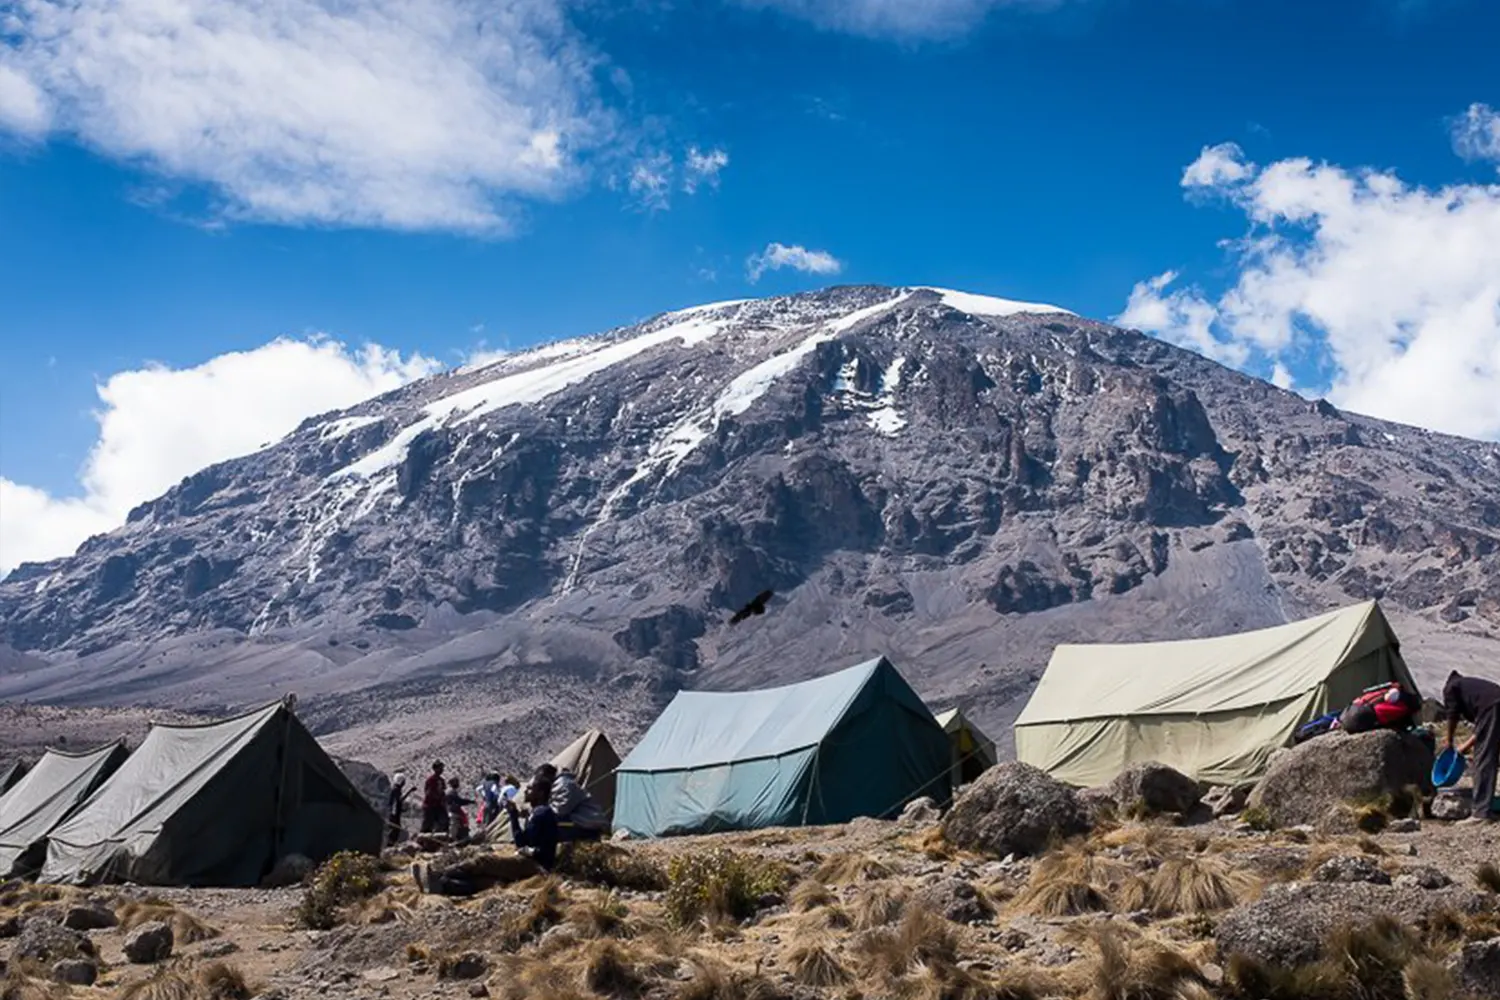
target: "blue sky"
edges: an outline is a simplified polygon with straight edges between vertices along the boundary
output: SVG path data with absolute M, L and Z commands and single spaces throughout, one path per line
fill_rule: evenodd
M 1484 437 L 1500 432 L 1492 368 L 1500 362 L 1499 258 L 1461 248 L 1500 245 L 1497 200 L 1500 5 L 1483 0 L 719 0 L 610 3 L 581 0 L 373 0 L 347 18 L 322 0 L 272 0 L 249 17 L 247 0 L 184 0 L 169 34 L 154 0 L 82 1 L 109 14 L 92 23 L 49 0 L 0 5 L 0 483 L 0 522 L 11 539 L 88 505 L 92 528 L 176 476 L 171 374 L 284 338 L 329 337 L 316 358 L 360 369 L 329 397 L 314 386 L 275 419 L 389 385 L 472 352 L 591 332 L 696 302 L 805 289 L 837 282 L 926 283 L 1061 305 L 1098 319 L 1114 317 L 1299 389 L 1390 416 Z M 240 413 L 279 393 L 274 362 L 297 363 L 286 343 L 262 365 L 219 363 Z M 772 243 L 820 252 L 820 274 L 783 266 L 751 282 L 748 260 Z M 1464 256 L 1414 271 L 1404 254 L 1424 242 Z M 1454 396 L 1447 345 L 1467 344 L 1458 367 L 1471 396 Z M 140 482 L 103 481 L 154 460 L 164 467 Z M 242 445 L 206 442 L 204 457 Z M 1451 400 L 1435 413 L 1425 391 Z M 349 360 L 367 342 L 384 351 Z

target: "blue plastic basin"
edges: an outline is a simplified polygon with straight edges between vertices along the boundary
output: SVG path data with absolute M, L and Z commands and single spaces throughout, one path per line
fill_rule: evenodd
M 1448 748 L 1437 757 L 1432 772 L 1432 780 L 1435 787 L 1442 788 L 1451 787 L 1459 781 L 1466 771 L 1466 759 L 1453 748 Z

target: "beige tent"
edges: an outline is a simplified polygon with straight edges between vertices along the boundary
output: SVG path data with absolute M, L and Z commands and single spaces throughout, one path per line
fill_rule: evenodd
M 620 759 L 605 735 L 600 730 L 589 730 L 552 758 L 551 763 L 560 770 L 570 769 L 612 822 L 616 788 L 616 771 L 620 764 Z
M 1037 688 L 1015 725 L 1017 757 L 1079 787 L 1104 784 L 1134 764 L 1157 760 L 1208 783 L 1233 784 L 1258 777 L 1274 749 L 1287 745 L 1300 723 L 1345 706 L 1367 687 L 1396 679 L 1418 690 L 1401 656 L 1397 637 L 1373 600 L 1307 620 L 1248 633 L 1205 639 L 1133 645 L 1059 646 Z
M 992 740 L 974 725 L 960 709 L 954 708 L 936 715 L 936 719 L 947 734 L 951 743 L 953 761 L 951 783 L 955 789 L 976 779 L 983 771 L 997 763 L 996 747 Z

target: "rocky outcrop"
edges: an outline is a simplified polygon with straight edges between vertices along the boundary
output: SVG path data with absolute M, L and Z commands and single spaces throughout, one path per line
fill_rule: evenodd
M 1090 827 L 1086 812 L 1075 791 L 1033 766 L 1015 761 L 989 768 L 959 796 L 943 822 L 942 831 L 948 841 L 961 848 L 985 852 L 998 856 L 1039 854 L 1052 842 L 1086 832 Z
M 1431 772 L 1434 756 L 1431 746 L 1414 736 L 1385 730 L 1352 735 L 1333 733 L 1284 751 L 1274 757 L 1265 777 L 1257 785 L 1247 801 L 1250 807 L 1263 809 L 1277 827 L 1319 823 L 1334 808 L 1351 803 L 1370 802 L 1416 789 L 1420 793 L 1432 793 Z
M 79 959 L 92 960 L 97 956 L 96 948 L 84 933 L 64 927 L 48 916 L 32 916 L 21 919 L 20 932 L 11 953 L 13 958 L 30 960 L 49 965 L 58 961 Z
M 1201 802 L 1201 792 L 1197 781 L 1163 764 L 1149 762 L 1132 767 L 1121 774 L 1109 785 L 1110 796 L 1126 810 L 1138 810 L 1147 815 L 1157 815 L 1171 813 L 1187 815 Z

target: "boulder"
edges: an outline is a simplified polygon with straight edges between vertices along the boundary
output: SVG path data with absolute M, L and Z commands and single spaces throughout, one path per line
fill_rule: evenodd
M 56 962 L 51 968 L 51 978 L 58 983 L 81 986 L 92 986 L 97 979 L 98 969 L 94 961 L 83 959 L 70 959 Z
M 1433 800 L 1430 809 L 1432 817 L 1439 820 L 1455 821 L 1467 818 L 1472 814 L 1472 790 L 1467 788 L 1441 791 Z
M 1216 818 L 1237 814 L 1244 809 L 1253 785 L 1243 784 L 1235 787 L 1218 786 L 1211 789 L 1203 800 Z
M 171 956 L 174 946 L 174 935 L 171 925 L 161 921 L 151 921 L 141 925 L 126 938 L 123 949 L 126 957 L 130 962 L 137 964 L 150 964 L 163 961 Z
M 1186 815 L 1198 805 L 1202 798 L 1198 782 L 1168 766 L 1155 762 L 1148 762 L 1130 768 L 1115 778 L 1109 787 L 1111 795 L 1126 810 L 1138 809 L 1149 815 L 1172 813 Z
M 102 905 L 95 903 L 87 903 L 71 907 L 66 912 L 62 921 L 63 926 L 74 930 L 83 931 L 108 929 L 117 926 L 118 921 L 113 911 Z
M 1439 869 L 1429 866 L 1418 866 L 1404 870 L 1395 878 L 1394 885 L 1404 888 L 1418 888 L 1431 891 L 1447 888 L 1454 884 L 1453 879 Z
M 1385 872 L 1370 858 L 1360 855 L 1351 855 L 1333 858 L 1322 864 L 1313 874 L 1313 880 L 1323 882 L 1353 883 L 1358 882 L 1380 885 L 1390 885 L 1392 881 L 1389 875 Z
M 1108 786 L 1082 789 L 1077 794 L 1091 826 L 1097 826 L 1113 819 L 1119 815 L 1120 805 Z
M 937 804 L 932 798 L 924 796 L 913 800 L 904 808 L 898 820 L 899 824 L 914 826 L 934 822 L 940 819 L 941 814 Z
M 1471 996 L 1485 1000 L 1500 1000 L 1500 937 L 1484 941 L 1469 943 L 1452 959 L 1449 967 L 1458 986 Z
M 1002 857 L 1009 854 L 1034 855 L 1043 852 L 1054 838 L 1064 838 L 1087 832 L 1091 824 L 1076 792 L 1030 764 L 1012 761 L 987 769 L 956 801 L 941 825 L 946 840 L 960 848 L 986 852 Z
M 438 978 L 446 980 L 472 980 L 481 978 L 489 972 L 489 961 L 482 953 L 470 951 L 440 959 L 438 967 Z
M 914 892 L 914 899 L 953 922 L 964 924 L 971 924 L 986 921 L 994 914 L 988 902 L 971 883 L 963 879 L 950 877 L 941 879 Z
M 78 959 L 93 959 L 96 955 L 96 948 L 86 935 L 81 932 L 64 927 L 53 920 L 33 916 L 23 919 L 12 954 L 12 959 L 29 959 L 46 965 L 65 960 Z
M 1431 795 L 1431 772 L 1434 756 L 1432 748 L 1417 736 L 1386 730 L 1350 735 L 1338 731 L 1275 755 L 1267 773 L 1250 794 L 1247 807 L 1263 809 L 1276 827 L 1316 823 L 1327 815 L 1332 807 L 1351 802 L 1370 801 L 1414 787 Z
M 1378 914 L 1389 914 L 1407 924 L 1417 923 L 1447 909 L 1470 915 L 1487 911 L 1489 903 L 1484 894 L 1455 888 L 1432 891 L 1371 884 L 1314 882 L 1270 885 L 1258 900 L 1237 907 L 1219 919 L 1215 932 L 1217 947 L 1225 960 L 1238 953 L 1278 966 L 1296 966 L 1312 963 L 1323 957 L 1324 943 L 1332 931 L 1341 926 L 1362 924 Z

